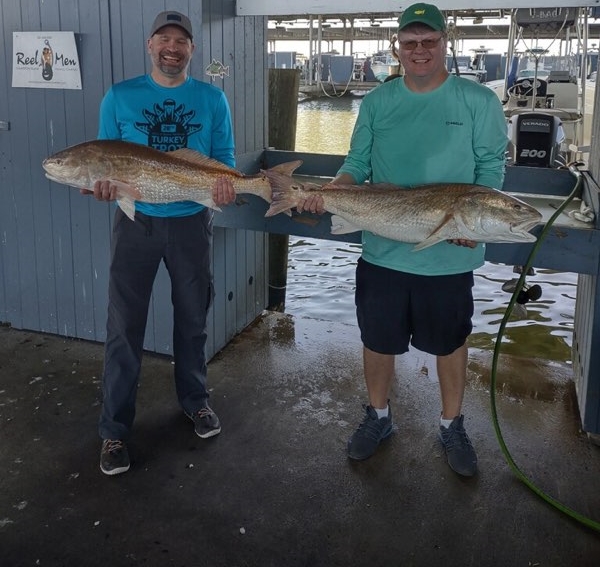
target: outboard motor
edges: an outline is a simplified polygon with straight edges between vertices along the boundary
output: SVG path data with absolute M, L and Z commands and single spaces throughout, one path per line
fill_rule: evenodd
M 509 135 L 512 145 L 512 162 L 518 166 L 541 167 L 549 168 L 564 165 L 561 161 L 560 149 L 565 136 L 561 121 L 557 116 L 541 112 L 527 112 L 513 115 L 509 121 Z M 529 301 L 536 301 L 542 297 L 542 289 L 538 284 L 530 287 L 525 285 L 519 293 L 516 301 L 518 305 L 522 306 Z M 513 292 L 519 279 L 513 279 L 506 282 L 502 287 L 503 291 Z M 524 266 L 514 266 L 513 271 L 520 274 Z M 535 275 L 535 271 L 531 267 L 527 275 Z M 525 308 L 521 307 L 521 311 L 526 314 Z
M 560 160 L 560 147 L 565 137 L 561 121 L 557 116 L 540 112 L 529 112 L 513 115 L 510 120 L 509 125 L 510 131 L 509 135 L 513 146 L 513 163 L 518 166 L 543 167 L 556 167 L 564 165 Z

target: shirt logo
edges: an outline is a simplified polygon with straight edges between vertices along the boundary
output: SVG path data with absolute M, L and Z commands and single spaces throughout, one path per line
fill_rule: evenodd
M 148 122 L 135 122 L 135 128 L 148 135 L 148 146 L 163 151 L 171 151 L 182 148 L 187 147 L 188 137 L 203 129 L 203 124 L 190 124 L 196 113 L 192 110 L 186 112 L 184 105 L 177 105 L 173 99 L 166 99 L 162 105 L 155 104 L 152 110 L 143 108 L 142 113 Z

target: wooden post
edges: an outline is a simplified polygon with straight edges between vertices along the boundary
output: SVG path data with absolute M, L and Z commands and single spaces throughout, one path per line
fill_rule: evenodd
M 268 145 L 274 149 L 294 151 L 295 145 L 297 118 L 297 106 L 299 90 L 300 74 L 300 69 L 279 69 L 271 68 L 269 72 L 269 117 Z M 271 233 L 269 237 L 269 286 L 268 309 L 283 312 L 285 308 L 285 300 L 287 281 L 288 247 L 289 243 L 288 235 L 283 235 Z

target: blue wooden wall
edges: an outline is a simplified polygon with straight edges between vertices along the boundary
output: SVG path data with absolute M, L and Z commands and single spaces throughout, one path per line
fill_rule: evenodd
M 600 262 L 593 273 L 578 275 L 578 281 L 573 336 L 573 356 L 574 378 L 583 430 L 600 435 L 600 290 Z M 594 111 L 591 127 L 591 144 L 588 165 L 590 175 L 598 184 L 600 180 L 600 144 L 596 141 L 600 140 L 600 117 L 598 91 L 596 87 L 593 104 Z M 598 204 L 600 193 L 597 188 L 592 197 L 595 197 L 594 210 L 598 216 L 600 210 Z
M 105 338 L 109 244 L 113 206 L 80 195 L 77 190 L 48 182 L 40 165 L 44 157 L 67 146 L 96 137 L 99 105 L 106 90 L 115 82 L 147 72 L 150 68 L 145 42 L 152 22 L 158 11 L 172 8 L 188 14 L 194 26 L 196 49 L 191 66 L 192 76 L 215 84 L 224 90 L 232 107 L 237 153 L 244 154 L 266 147 L 267 119 L 266 19 L 262 17 L 235 17 L 235 0 L 99 0 L 2 0 L 0 12 L 0 120 L 11 123 L 8 131 L 0 130 L 0 321 L 18 328 L 101 341 Z M 209 356 L 220 349 L 263 310 L 267 301 L 268 236 L 254 231 L 215 228 L 214 264 L 216 296 L 210 319 Z M 11 88 L 13 31 L 74 31 L 82 70 L 82 90 Z M 162 353 L 171 353 L 172 322 L 169 279 L 163 268 L 157 278 L 148 322 L 146 349 Z M 230 77 L 211 79 L 204 71 L 213 58 L 230 67 Z

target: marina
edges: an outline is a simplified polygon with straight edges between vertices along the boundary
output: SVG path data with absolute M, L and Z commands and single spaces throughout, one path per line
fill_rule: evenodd
M 551 73 L 568 70 L 534 57 L 532 75 L 508 85 L 511 56 L 483 44 L 482 36 L 509 40 L 511 26 L 486 23 L 486 17 L 514 14 L 520 3 L 507 1 L 500 10 L 485 0 L 474 10 L 464 2 L 440 2 L 457 32 L 447 69 L 486 84 L 497 79 L 507 121 L 515 120 L 514 139 L 503 188 L 542 212 L 542 221 L 532 229 L 539 242 L 487 245 L 485 266 L 475 272 L 475 302 L 464 405 L 465 422 L 478 455 L 479 475 L 466 479 L 451 472 L 439 441 L 439 387 L 434 357 L 413 349 L 397 359 L 390 401 L 394 414 L 394 430 L 373 457 L 360 463 L 348 459 L 345 447 L 367 401 L 360 335 L 354 313 L 354 271 L 360 251 L 360 233 L 332 234 L 330 213 L 265 217 L 267 202 L 249 194 L 215 214 L 211 260 L 215 292 L 209 314 L 207 351 L 210 403 L 222 422 L 221 435 L 201 440 L 178 404 L 173 384 L 174 365 L 171 290 L 167 270 L 161 265 L 150 300 L 135 426 L 129 443 L 132 465 L 129 473 L 110 478 L 98 470 L 98 419 L 101 403 L 112 208 L 45 179 L 40 163 L 56 151 L 98 135 L 98 103 L 109 85 L 147 70 L 146 35 L 155 13 L 165 9 L 163 0 L 101 3 L 91 10 L 84 1 L 25 0 L 1 5 L 0 38 L 7 47 L 14 33 L 72 33 L 78 44 L 82 89 L 0 86 L 0 320 L 0 487 L 0 566 L 5 567 L 115 566 L 120 567 L 314 567 L 461 566 L 596 567 L 600 553 L 600 492 L 596 489 L 600 460 L 600 174 L 599 124 L 591 118 L 596 110 L 594 68 L 575 60 L 575 78 Z M 301 1 L 291 6 L 276 0 L 182 1 L 177 7 L 191 16 L 197 46 L 189 73 L 223 91 L 231 107 L 238 170 L 248 175 L 297 159 L 296 182 L 324 183 L 335 175 L 346 154 L 362 97 L 395 73 L 390 45 L 398 8 L 394 0 Z M 271 234 L 289 240 L 285 312 L 269 311 Z M 588 45 L 599 32 L 595 3 L 546 9 L 540 0 L 531 0 L 533 15 L 577 8 L 588 32 L 572 34 L 551 57 L 568 55 L 566 43 Z M 273 107 L 291 103 L 297 113 L 294 150 L 273 144 Z M 285 99 L 270 81 L 273 69 L 295 69 L 301 77 L 299 93 Z M 275 45 L 276 38 L 307 35 L 313 47 L 306 54 Z M 525 294 L 538 285 L 542 294 L 518 303 L 502 329 L 522 270 Z M 376 75 L 371 64 L 378 53 L 387 69 Z M 557 30 L 541 27 L 538 39 L 551 39 Z M 299 31 L 291 21 L 311 21 L 310 29 Z M 364 38 L 375 42 L 366 50 L 354 43 Z M 547 148 L 522 146 L 523 141 L 547 143 Z M 551 118 L 539 125 L 519 119 Z M 11 77 L 9 56 L 0 66 Z M 531 157 L 545 158 L 544 164 L 524 162 Z
M 598 64 L 598 50 L 595 43 L 588 51 L 587 38 L 600 33 L 600 25 L 593 20 L 580 18 L 576 8 L 566 8 L 552 16 L 551 12 L 544 21 L 528 19 L 528 10 L 523 8 L 512 13 L 508 10 L 481 10 L 453 11 L 449 21 L 450 54 L 447 59 L 447 67 L 452 72 L 490 85 L 496 90 L 512 86 L 511 70 L 518 60 L 530 62 L 528 68 L 533 74 L 543 54 L 548 62 L 557 54 L 573 60 L 569 67 L 555 65 L 553 82 L 557 83 L 556 72 L 567 72 L 583 81 L 594 77 Z M 389 14 L 379 14 L 379 18 L 374 17 L 357 19 L 343 15 L 303 19 L 284 16 L 270 21 L 269 34 L 270 57 L 274 67 L 298 68 L 302 70 L 300 91 L 307 96 L 339 96 L 372 89 L 392 74 L 402 74 L 398 59 L 395 29 L 396 18 Z M 278 46 L 302 46 L 303 53 L 286 51 L 289 61 L 280 66 L 276 64 Z M 344 71 L 330 69 L 329 59 L 354 59 L 354 68 Z M 356 44 L 377 46 L 373 53 L 354 52 Z M 500 52 L 496 53 L 485 42 L 499 46 Z M 341 44 L 341 53 L 332 47 Z M 327 45 L 328 51 L 322 51 L 322 45 Z M 552 47 L 554 56 L 548 52 Z M 507 95 L 499 92 L 501 98 Z

